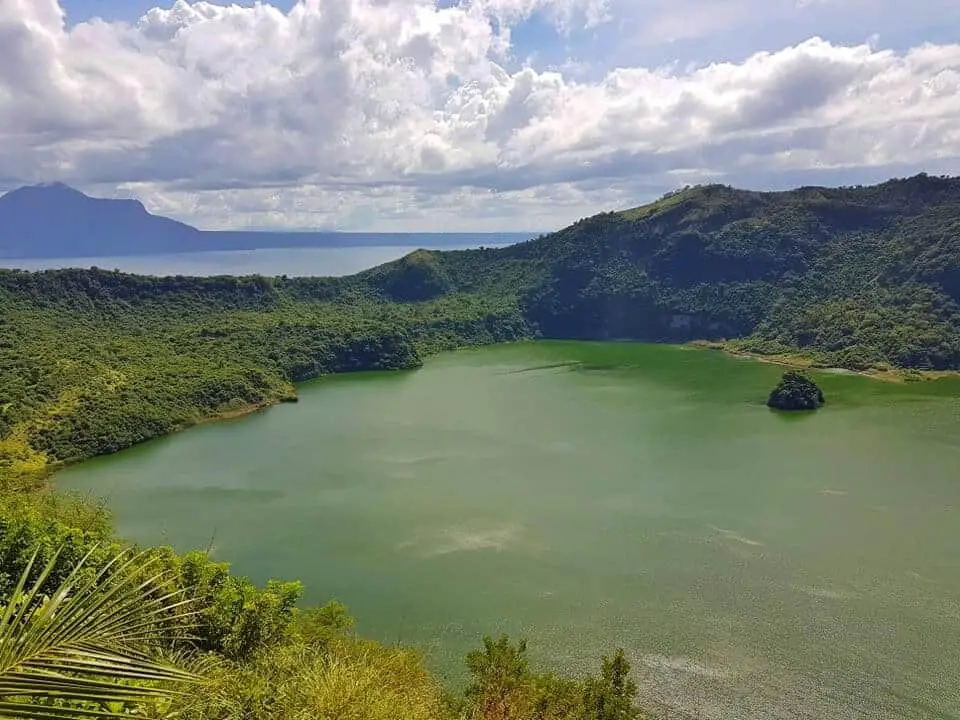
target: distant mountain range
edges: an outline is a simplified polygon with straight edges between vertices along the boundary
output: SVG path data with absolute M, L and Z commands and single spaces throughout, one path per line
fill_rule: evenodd
M 511 243 L 529 239 L 537 233 L 367 233 L 263 231 L 203 231 L 181 222 L 149 213 L 140 201 L 94 198 L 61 183 L 51 183 L 18 188 L 0 196 L 0 258 L 20 258 L 95 257 L 290 247 L 400 246 L 411 245 L 435 247 Z

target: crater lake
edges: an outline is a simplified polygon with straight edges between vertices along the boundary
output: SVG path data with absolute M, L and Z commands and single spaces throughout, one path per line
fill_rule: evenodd
M 901 384 L 826 372 L 813 374 L 828 399 L 823 409 L 800 416 L 769 411 L 764 401 L 784 369 L 697 348 L 622 343 L 531 342 L 450 353 L 430 358 L 419 371 L 332 376 L 299 387 L 300 403 L 196 428 L 61 471 L 58 486 L 105 498 L 120 535 L 133 541 L 205 549 L 255 580 L 302 579 L 310 603 L 337 598 L 349 606 L 363 634 L 420 648 L 452 686 L 464 682 L 463 656 L 487 633 L 527 637 L 532 658 L 545 669 L 594 673 L 601 655 L 623 646 L 637 674 L 642 703 L 654 711 L 706 718 L 960 718 L 960 382 L 954 379 Z

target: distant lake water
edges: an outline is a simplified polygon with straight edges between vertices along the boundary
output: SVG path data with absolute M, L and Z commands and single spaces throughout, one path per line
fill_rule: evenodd
M 432 356 L 419 371 L 332 376 L 300 387 L 301 401 L 236 420 L 210 424 L 64 470 L 56 476 L 59 486 L 106 498 L 122 536 L 146 543 L 169 542 L 181 550 L 211 547 L 214 555 L 261 582 L 271 577 L 304 579 L 309 602 L 340 598 L 356 613 L 361 631 L 380 640 L 416 645 L 452 685 L 463 682 L 463 656 L 486 633 L 527 637 L 536 662 L 557 671 L 596 673 L 600 656 L 622 645 L 633 662 L 645 702 L 663 718 L 713 720 L 921 720 L 960 716 L 960 380 L 893 384 L 853 375 L 817 374 L 829 402 L 820 412 L 801 416 L 773 413 L 763 403 L 783 369 L 693 348 L 621 343 L 531 342 Z
M 427 245 L 315 248 L 283 248 L 128 256 L 20 259 L 0 259 L 0 267 L 33 270 L 95 267 L 138 274 L 163 276 L 172 275 L 196 276 L 260 274 L 266 276 L 338 276 L 352 274 L 397 259 Z M 499 247 L 504 245 L 479 241 L 469 244 L 436 246 L 428 249 L 452 250 L 479 247 Z

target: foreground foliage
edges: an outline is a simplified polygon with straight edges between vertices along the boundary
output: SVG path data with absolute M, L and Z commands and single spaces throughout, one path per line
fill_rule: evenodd
M 496 640 L 486 636 L 483 642 L 483 648 L 469 653 L 466 661 L 473 680 L 466 690 L 462 707 L 467 717 L 482 720 L 641 720 L 647 716 L 635 705 L 637 686 L 630 676 L 630 665 L 620 648 L 609 658 L 603 658 L 600 676 L 579 681 L 531 671 L 526 655 L 526 645 L 523 640 L 514 645 L 506 635 Z
M 37 552 L 28 560 L 14 588 L 7 594 L 0 620 L 0 716 L 13 719 L 28 718 L 121 717 L 123 707 L 138 701 L 175 698 L 182 693 L 174 687 L 197 683 L 200 677 L 158 657 L 155 649 L 169 639 L 171 629 L 191 617 L 190 601 L 182 588 L 170 587 L 166 571 L 155 572 L 153 559 L 143 554 L 118 553 L 98 567 L 90 566 L 95 547 L 71 566 L 62 579 L 52 582 L 54 571 L 65 569 L 58 550 L 43 567 L 37 564 Z
M 622 651 L 604 660 L 599 677 L 576 680 L 535 672 L 528 666 L 525 643 L 489 639 L 466 660 L 473 681 L 462 696 L 450 696 L 429 672 L 416 652 L 359 638 L 352 631 L 353 622 L 344 606 L 334 601 L 320 608 L 298 610 L 299 584 L 272 582 L 260 589 L 197 552 L 181 556 L 165 548 L 151 548 L 132 554 L 115 549 L 100 517 L 83 529 L 67 526 L 75 500 L 19 494 L 17 506 L 2 505 L 0 556 L 7 577 L 18 570 L 18 580 L 0 587 L 0 717 L 73 718 L 129 716 L 191 720 L 577 720 L 635 720 L 644 716 L 634 705 L 637 691 Z M 190 670 L 180 669 L 162 657 L 175 657 Z
M 339 605 L 333 605 L 300 615 L 292 624 L 283 642 L 267 646 L 246 662 L 227 661 L 219 663 L 209 674 L 205 693 L 187 699 L 177 707 L 178 715 L 189 720 L 244 718 L 251 720 L 389 720 L 396 718 L 415 720 L 450 720 L 451 716 L 439 684 L 425 669 L 417 653 L 353 637 L 349 632 L 350 622 Z

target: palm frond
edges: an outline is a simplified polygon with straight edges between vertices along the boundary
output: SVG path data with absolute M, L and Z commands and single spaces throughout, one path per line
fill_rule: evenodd
M 201 681 L 199 675 L 160 658 L 152 648 L 169 637 L 172 628 L 188 625 L 196 612 L 182 590 L 171 590 L 170 575 L 156 569 L 156 557 L 143 553 L 121 552 L 99 569 L 88 566 L 92 549 L 57 587 L 43 592 L 61 554 L 56 552 L 29 587 L 28 582 L 36 564 L 37 552 L 26 566 L 0 618 L 0 719 L 43 718 L 120 717 L 107 708 L 109 703 L 137 701 L 180 694 L 179 685 Z M 67 708 L 49 701 L 69 701 L 86 705 L 83 709 Z

